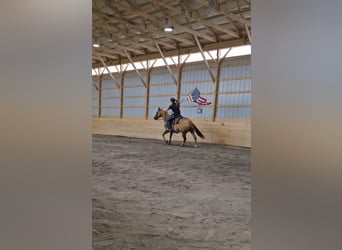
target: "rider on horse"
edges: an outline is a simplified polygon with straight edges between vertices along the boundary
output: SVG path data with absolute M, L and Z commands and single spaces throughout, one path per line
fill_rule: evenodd
M 171 109 L 173 112 L 174 113 L 170 115 L 166 122 L 168 128 L 171 133 L 172 129 L 172 123 L 175 118 L 181 117 L 180 106 L 178 101 L 174 98 L 170 98 L 171 105 L 170 105 L 166 111 L 167 111 Z

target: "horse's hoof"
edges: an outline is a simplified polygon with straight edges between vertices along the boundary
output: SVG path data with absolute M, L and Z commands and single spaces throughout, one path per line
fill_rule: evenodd
M 197 148 L 197 145 L 194 145 L 195 148 Z

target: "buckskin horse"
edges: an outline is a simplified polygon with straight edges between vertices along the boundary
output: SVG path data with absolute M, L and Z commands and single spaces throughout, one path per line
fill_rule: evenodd
M 173 120 L 172 127 L 172 131 L 170 132 L 169 131 L 167 127 L 166 121 L 169 116 L 169 114 L 164 110 L 159 107 L 158 107 L 157 111 L 154 117 L 154 120 L 158 120 L 161 116 L 164 122 L 164 131 L 162 134 L 163 138 L 166 143 L 167 144 L 171 144 L 171 140 L 173 133 L 179 133 L 181 132 L 183 137 L 183 141 L 181 144 L 183 147 L 186 141 L 186 135 L 189 131 L 191 133 L 193 137 L 195 142 L 194 147 L 197 147 L 197 140 L 196 133 L 200 138 L 204 139 L 205 138 L 203 134 L 201 132 L 189 118 L 183 117 L 177 118 Z M 166 140 L 165 136 L 168 132 L 170 135 L 169 140 Z

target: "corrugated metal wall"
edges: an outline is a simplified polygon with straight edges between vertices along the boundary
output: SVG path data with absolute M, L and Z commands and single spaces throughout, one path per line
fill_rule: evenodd
M 134 70 L 126 73 L 124 78 L 123 109 L 123 116 L 144 116 L 144 109 L 146 97 L 146 89 L 143 82 L 142 82 Z M 146 72 L 143 71 L 145 70 L 140 70 L 140 72 L 143 78 L 146 79 Z
M 120 91 L 114 83 L 113 80 L 103 80 L 102 83 L 102 98 L 101 113 L 102 115 L 115 116 L 119 114 L 119 111 Z M 94 86 L 93 87 L 93 102 L 92 100 L 93 106 L 93 115 L 97 115 L 98 113 L 98 92 Z M 98 86 L 98 82 L 94 82 L 97 86 Z
M 251 107 L 251 70 L 250 57 L 245 57 L 232 60 L 226 60 L 222 63 L 221 67 L 221 71 L 219 85 L 219 90 L 217 108 L 217 118 L 250 118 Z
M 151 71 L 150 88 L 149 112 L 149 116 L 154 116 L 157 108 L 158 107 L 165 109 L 168 107 L 170 97 L 175 97 L 176 90 L 176 86 L 168 70 L 164 67 L 160 68 L 156 68 Z M 172 72 L 176 72 L 175 66 L 171 66 Z
M 240 58 L 226 59 L 222 62 L 221 67 L 218 90 L 216 116 L 218 118 L 250 118 L 251 108 L 251 73 L 250 56 L 245 56 Z M 185 64 L 182 70 L 181 81 L 180 96 L 182 115 L 190 117 L 199 117 L 210 118 L 212 115 L 212 105 L 199 106 L 198 104 L 183 99 L 196 87 L 200 90 L 201 96 L 206 98 L 209 102 L 213 102 L 214 92 L 214 84 L 206 67 L 204 62 L 198 63 Z M 151 69 L 150 85 L 149 106 L 148 112 L 149 116 L 154 116 L 157 107 L 167 108 L 169 104 L 169 99 L 176 96 L 176 86 L 166 67 L 160 67 Z M 145 115 L 146 93 L 146 89 L 143 83 L 135 71 L 128 71 L 124 77 L 123 106 L 123 116 L 139 116 L 143 117 Z M 112 80 L 103 80 L 102 85 L 102 115 L 114 116 L 118 116 L 120 109 L 120 91 Z M 98 92 L 93 86 L 93 115 L 98 115 Z M 139 71 L 146 82 L 146 74 L 145 70 L 139 70 Z M 209 64 L 215 76 L 215 65 L 213 62 Z M 177 69 L 175 66 L 171 66 L 176 78 Z M 119 74 L 115 74 L 115 79 L 120 79 Z

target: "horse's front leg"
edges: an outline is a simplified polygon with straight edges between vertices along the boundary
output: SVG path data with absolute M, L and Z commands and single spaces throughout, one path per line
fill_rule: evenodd
M 168 129 L 165 129 L 165 130 L 162 135 L 164 140 L 167 145 L 168 143 L 168 142 L 165 137 L 166 134 L 169 133 Z

